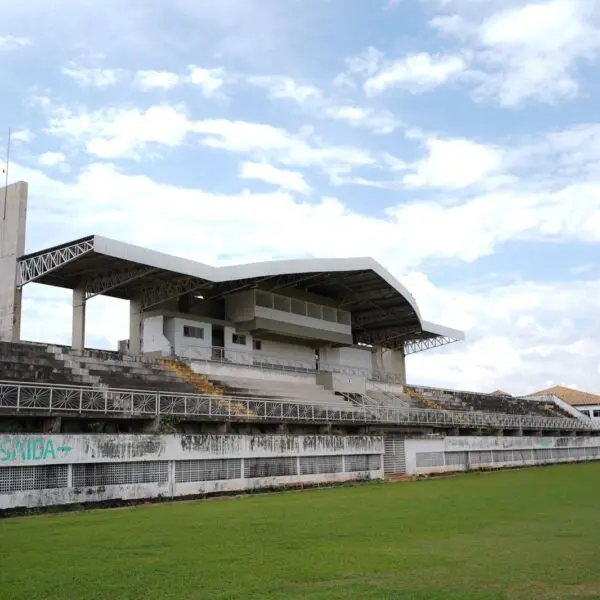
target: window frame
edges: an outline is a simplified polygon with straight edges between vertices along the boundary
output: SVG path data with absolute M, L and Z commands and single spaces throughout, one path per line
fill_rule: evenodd
M 232 344 L 235 345 L 246 346 L 247 338 L 246 334 L 234 333 L 232 333 Z
M 187 325 L 183 324 L 183 337 L 187 339 L 196 339 L 205 340 L 205 328 L 191 325 Z M 201 335 L 193 335 L 194 332 L 199 332 Z

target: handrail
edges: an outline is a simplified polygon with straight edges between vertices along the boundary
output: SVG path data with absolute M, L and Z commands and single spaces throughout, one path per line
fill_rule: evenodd
M 344 409 L 331 406 L 259 399 L 253 396 L 238 397 L 127 390 L 26 383 L 11 381 L 0 381 L 0 409 L 7 409 L 18 414 L 39 411 L 45 414 L 71 413 L 147 417 L 170 415 L 196 419 L 259 421 L 279 422 L 283 421 L 409 425 L 491 427 L 514 429 L 540 429 L 594 431 L 600 430 L 600 424 L 586 423 L 576 419 L 441 410 L 372 408 L 368 411 L 355 407 Z
M 395 403 L 408 408 L 410 404 L 395 394 L 386 390 L 372 381 L 370 381 L 369 384 L 376 391 L 384 396 L 389 400 Z M 368 396 L 369 391 L 367 388 L 366 393 Z
M 358 377 L 364 377 L 370 381 L 379 381 L 395 383 L 402 383 L 401 374 L 367 369 L 346 365 L 338 365 L 319 361 L 318 366 L 316 359 L 305 361 L 266 354 L 259 351 L 245 351 L 213 346 L 187 346 L 180 349 L 177 358 L 197 361 L 239 365 L 266 370 L 276 370 L 299 373 L 314 374 L 321 372 L 340 373 L 346 375 Z M 171 352 L 166 347 L 164 351 Z

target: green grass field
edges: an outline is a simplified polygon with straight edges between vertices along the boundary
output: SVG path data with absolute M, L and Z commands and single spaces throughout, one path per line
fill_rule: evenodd
M 0 521 L 0 600 L 195 599 L 328 599 L 551 600 L 588 600 L 600 598 L 600 463 L 463 476 L 425 481 L 360 486 L 290 493 L 43 516 Z

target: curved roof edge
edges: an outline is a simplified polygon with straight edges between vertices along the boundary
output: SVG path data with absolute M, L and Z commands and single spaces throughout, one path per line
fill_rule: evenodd
M 403 296 L 413 309 L 422 323 L 422 318 L 415 299 L 405 286 L 404 286 L 379 263 L 371 257 L 356 257 L 354 258 L 315 258 L 280 260 L 221 267 L 217 268 L 223 281 L 255 277 L 316 272 L 335 272 L 372 270 Z
M 437 336 L 450 338 L 459 341 L 465 341 L 465 333 L 462 331 L 441 325 L 426 321 L 421 320 L 421 324 L 423 331 L 429 333 L 433 334 Z
M 148 266 L 172 271 L 218 283 L 259 277 L 316 272 L 334 272 L 372 270 L 399 293 L 408 302 L 415 312 L 424 332 L 437 336 L 450 338 L 462 342 L 465 338 L 464 332 L 423 320 L 415 298 L 392 274 L 373 258 L 369 257 L 345 258 L 315 258 L 279 260 L 215 267 L 193 260 L 174 256 L 101 236 L 94 236 L 94 251 L 113 257 L 140 263 Z

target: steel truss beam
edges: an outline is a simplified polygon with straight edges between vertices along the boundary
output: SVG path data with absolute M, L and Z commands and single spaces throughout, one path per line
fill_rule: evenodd
M 69 263 L 84 255 L 93 251 L 94 245 L 94 239 L 88 239 L 69 246 L 53 250 L 47 252 L 36 256 L 18 261 L 17 287 L 21 287 L 36 280 L 68 263 Z
M 369 301 L 388 300 L 395 297 L 398 293 L 394 290 L 383 290 L 379 288 L 379 289 L 368 290 L 364 292 L 359 291 L 353 294 L 349 294 L 343 298 L 340 304 L 340 308 L 361 302 Z
M 169 300 L 179 297 L 188 293 L 210 289 L 215 285 L 203 280 L 191 277 L 184 277 L 179 279 L 165 282 L 154 286 L 143 287 L 140 291 L 141 303 L 141 310 L 145 310 Z
M 399 307 L 392 307 L 388 309 L 374 310 L 370 312 L 365 311 L 360 313 L 352 313 L 352 321 L 355 326 L 359 328 L 369 325 L 373 325 L 390 318 L 395 319 L 399 317 L 404 318 L 411 315 L 412 310 L 408 307 Z
M 403 348 L 404 340 L 406 338 L 420 333 L 420 329 L 413 327 L 406 327 L 404 328 L 387 328 L 378 330 L 371 332 L 360 332 L 355 334 L 355 343 L 361 343 L 369 345 L 376 345 L 389 344 L 395 340 L 398 342 L 391 345 L 396 348 Z
M 325 284 L 330 277 L 330 274 L 326 273 L 313 273 L 304 276 L 297 274 L 289 276 L 278 276 L 275 280 L 265 291 L 276 292 L 277 290 L 289 287 L 297 287 L 299 284 L 308 282 L 308 281 L 321 278 Z M 311 285 L 302 287 L 311 287 Z
M 434 338 L 411 340 L 405 341 L 404 347 L 405 355 L 413 354 L 446 345 L 457 342 L 458 340 L 448 337 L 434 337 Z
M 95 278 L 90 278 L 84 282 L 84 292 L 86 301 L 98 295 L 101 295 L 126 283 L 128 283 L 158 271 L 156 268 L 146 267 L 111 273 L 107 275 Z

